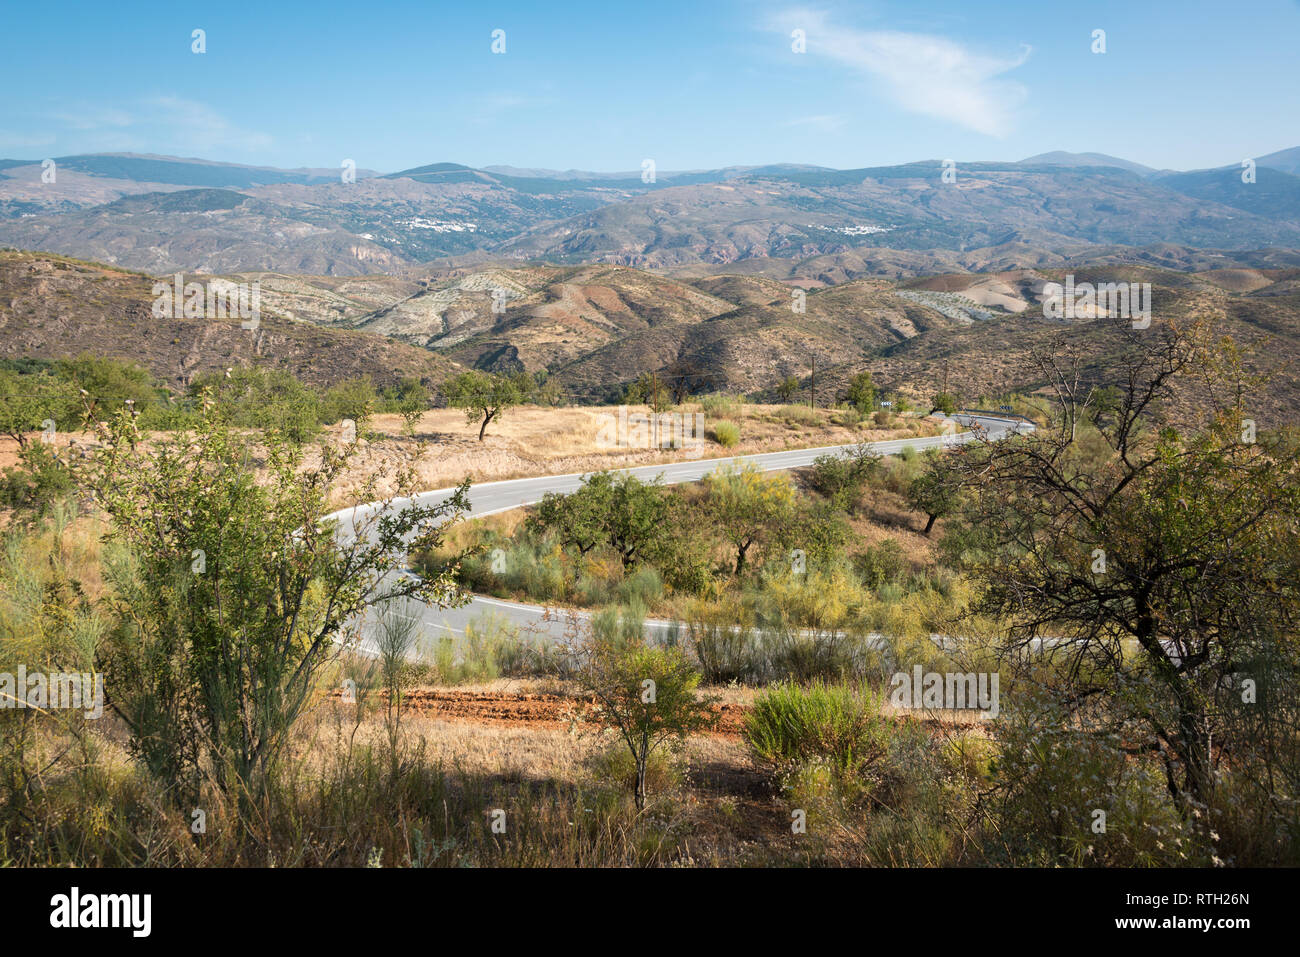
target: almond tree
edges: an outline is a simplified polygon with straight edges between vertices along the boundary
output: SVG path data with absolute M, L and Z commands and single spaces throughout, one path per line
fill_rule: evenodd
M 1295 542 L 1300 522 L 1300 455 L 1294 442 L 1258 440 L 1242 427 L 1246 417 L 1240 368 L 1223 361 L 1233 347 L 1209 341 L 1203 326 L 1167 324 L 1142 335 L 1127 329 L 1116 332 L 1121 397 L 1112 415 L 1090 419 L 1082 413 L 1093 389 L 1071 371 L 1058 377 L 1059 415 L 1047 429 L 992 444 L 962 446 L 943 457 L 957 481 L 972 492 L 957 539 L 984 594 L 978 610 L 1000 616 L 1007 624 L 1006 650 L 1042 653 L 1063 665 L 1074 705 L 1101 704 L 1129 749 L 1158 757 L 1172 798 L 1189 817 L 1215 793 L 1224 697 L 1238 695 L 1263 644 L 1297 662 L 1298 558 Z M 1077 345 L 1060 342 L 1056 370 L 1080 369 Z
M 589 475 L 578 490 L 568 495 L 548 492 L 529 520 L 535 528 L 554 531 L 562 545 L 576 547 L 581 558 L 598 544 L 606 544 L 617 552 L 624 568 L 628 569 L 651 556 L 668 539 L 672 504 L 660 481 L 643 482 L 632 475 L 602 471 Z
M 716 698 L 697 694 L 700 675 L 680 648 L 657 647 L 637 641 L 625 643 L 595 636 L 582 656 L 577 674 L 584 688 L 595 696 L 600 707 L 599 720 L 605 727 L 613 729 L 630 752 L 635 766 L 634 797 L 638 809 L 644 808 L 647 796 L 646 776 L 651 756 L 665 746 L 713 727 L 717 720 L 713 708 Z
M 444 387 L 448 402 L 452 407 L 464 409 L 468 424 L 481 420 L 478 437 L 482 441 L 488 426 L 494 418 L 499 418 L 506 408 L 521 404 L 526 397 L 518 382 L 510 377 L 474 370 L 469 370 L 453 378 Z

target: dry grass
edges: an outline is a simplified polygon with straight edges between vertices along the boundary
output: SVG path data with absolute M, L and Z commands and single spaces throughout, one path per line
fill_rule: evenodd
M 550 474 L 555 475 L 685 461 L 691 457 L 685 452 L 639 448 L 603 448 L 599 440 L 603 416 L 618 415 L 618 406 L 564 407 L 524 406 L 508 410 L 502 419 L 492 422 L 482 443 L 477 440 L 477 426 L 467 425 L 463 412 L 448 409 L 427 411 L 417 423 L 413 438 L 401 435 L 402 420 L 396 415 L 377 415 L 369 425 L 374 434 L 356 463 L 356 474 L 390 475 L 399 464 L 411 467 L 422 489 L 451 487 L 467 477 L 476 483 Z M 710 458 L 938 434 L 937 422 L 921 418 L 901 419 L 898 428 L 884 429 L 846 426 L 843 411 L 817 409 L 812 424 L 792 423 L 782 415 L 785 406 L 740 404 L 726 417 L 740 425 L 740 442 L 728 449 L 710 440 L 704 441 L 703 457 Z M 339 489 L 338 501 L 346 502 L 353 486 L 346 484 Z M 691 414 L 699 407 L 688 403 L 681 408 Z M 325 430 L 334 439 L 340 427 Z M 647 411 L 645 407 L 632 407 L 630 412 Z
M 596 471 L 687 460 L 689 456 L 682 451 L 602 447 L 599 438 L 604 416 L 617 415 L 618 407 L 548 407 L 528 405 L 508 410 L 501 419 L 492 422 L 482 443 L 477 440 L 477 425 L 468 425 L 463 412 L 453 409 L 430 410 L 421 417 L 412 437 L 402 435 L 402 419 L 396 414 L 377 415 L 370 421 L 371 437 L 363 442 L 352 469 L 335 490 L 334 505 L 352 504 L 365 476 L 380 475 L 379 495 L 396 491 L 391 477 L 399 467 L 409 467 L 422 491 L 450 487 L 467 478 L 476 483 L 542 475 Z M 739 403 L 725 416 L 740 426 L 740 441 L 730 449 L 705 439 L 703 457 L 718 457 L 937 434 L 936 422 L 920 418 L 900 419 L 898 428 L 884 429 L 846 426 L 842 410 L 812 409 L 812 422 L 792 421 L 783 414 L 787 406 Z M 96 445 L 90 433 L 59 434 L 55 445 L 66 458 L 70 440 L 83 450 Z M 0 437 L 0 469 L 17 463 L 17 442 Z M 322 441 L 338 443 L 342 426 L 336 425 L 325 428 Z M 680 407 L 689 414 L 698 410 L 696 403 Z M 309 451 L 306 462 L 309 468 L 317 458 Z M 646 407 L 631 407 L 630 412 L 647 412 Z

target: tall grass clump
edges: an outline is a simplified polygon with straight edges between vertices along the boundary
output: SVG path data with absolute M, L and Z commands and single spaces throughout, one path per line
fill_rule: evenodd
M 721 420 L 714 423 L 712 433 L 714 440 L 726 448 L 734 447 L 740 441 L 740 430 L 737 424 L 729 420 Z
M 745 722 L 745 740 L 758 760 L 775 767 L 792 769 L 815 760 L 824 761 L 838 776 L 846 777 L 879 759 L 887 750 L 887 727 L 879 712 L 880 702 L 876 695 L 843 682 L 832 684 L 818 681 L 804 687 L 787 681 L 774 686 L 757 698 Z
M 802 405 L 791 405 L 778 410 L 777 415 L 791 427 L 815 425 L 819 423 L 821 418 L 817 411 L 810 407 Z
M 743 403 L 742 398 L 723 393 L 714 393 L 700 398 L 700 406 L 702 411 L 711 418 L 736 415 Z

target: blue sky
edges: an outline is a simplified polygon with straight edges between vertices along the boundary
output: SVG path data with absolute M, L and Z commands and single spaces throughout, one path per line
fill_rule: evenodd
M 1219 166 L 1300 144 L 1300 3 L 1288 0 L 1091 3 L 868 2 L 816 4 L 707 0 L 402 3 L 107 3 L 9 3 L 0 22 L 0 157 L 39 158 L 85 152 L 152 152 L 276 166 L 338 167 L 345 158 L 382 172 L 440 162 L 632 171 L 652 157 L 661 171 L 789 161 L 849 168 L 928 159 L 1016 159 L 1052 149 L 1106 152 L 1162 169 Z M 1090 52 L 1095 28 L 1106 30 L 1106 53 Z M 205 30 L 207 53 L 192 53 L 191 32 Z M 506 53 L 491 53 L 494 29 L 505 30 Z M 806 53 L 791 51 L 795 28 L 806 33 Z

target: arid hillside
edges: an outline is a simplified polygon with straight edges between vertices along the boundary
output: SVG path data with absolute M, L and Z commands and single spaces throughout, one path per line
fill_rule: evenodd
M 181 389 L 200 373 L 238 366 L 260 365 L 287 370 L 309 384 L 324 385 L 368 374 L 378 385 L 406 376 L 443 380 L 453 365 L 448 359 L 405 344 L 363 332 L 333 329 L 288 318 L 269 298 L 263 301 L 259 329 L 243 329 L 239 319 L 157 318 L 152 313 L 154 279 L 143 274 L 45 254 L 0 252 L 0 357 L 65 358 L 85 354 L 134 362 L 147 367 L 159 381 Z
M 258 283 L 264 317 L 257 331 L 242 329 L 238 320 L 157 318 L 151 314 L 153 277 L 45 254 L 0 252 L 0 357 L 60 358 L 88 353 L 140 362 L 166 383 L 182 388 L 199 372 L 256 364 L 281 368 L 316 386 L 367 374 L 381 387 L 407 375 L 437 387 L 459 367 L 549 374 L 562 401 L 615 402 L 639 376 L 655 374 L 680 396 L 725 391 L 773 401 L 779 384 L 793 378 L 800 396 L 826 406 L 841 401 L 850 378 L 868 370 L 877 386 L 923 403 L 946 386 L 966 400 L 1037 390 L 1044 384 L 1031 355 L 1061 333 L 1094 349 L 1087 374 L 1094 385 L 1111 385 L 1105 316 L 1060 321 L 1044 316 L 1042 302 L 1048 282 L 1150 283 L 1153 324 L 1200 314 L 1211 318 L 1215 331 L 1248 348 L 1248 367 L 1273 377 L 1257 397 L 1255 409 L 1276 419 L 1300 410 L 1294 363 L 1300 356 L 1300 267 L 1221 265 L 1189 273 L 1107 258 L 1063 267 L 944 274 L 901 280 L 859 278 L 833 284 L 741 274 L 675 279 L 628 267 L 604 265 L 465 268 L 450 274 L 337 277 L 268 273 L 233 273 L 222 277 L 186 276 L 187 280 Z

